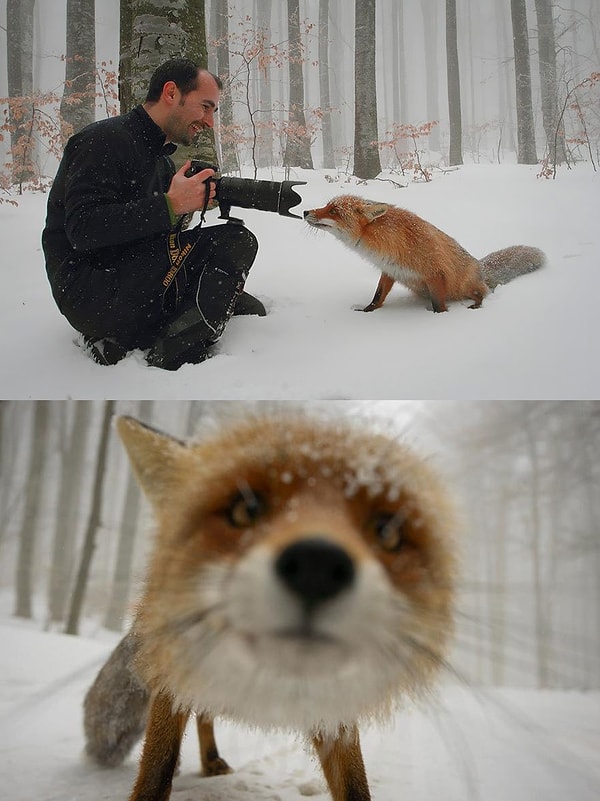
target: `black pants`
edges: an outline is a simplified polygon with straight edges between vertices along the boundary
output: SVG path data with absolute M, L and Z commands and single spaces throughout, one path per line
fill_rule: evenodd
M 258 246 L 255 236 L 241 224 L 228 223 L 207 227 L 198 227 L 143 242 L 102 256 L 102 262 L 83 268 L 62 299 L 61 310 L 75 329 L 92 339 L 112 337 L 127 349 L 150 347 L 163 329 L 184 314 L 189 317 L 193 308 L 203 322 L 209 340 L 215 342 L 224 330 L 255 258 Z

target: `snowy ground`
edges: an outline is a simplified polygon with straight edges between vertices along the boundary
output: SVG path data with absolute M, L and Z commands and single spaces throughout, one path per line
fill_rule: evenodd
M 595 801 L 600 795 L 600 694 L 496 690 L 482 691 L 443 689 L 440 709 L 424 712 L 412 709 L 402 714 L 387 728 L 367 730 L 362 738 L 373 801 L 389 801 L 400 798 L 410 801 L 545 801 Z M 0 622 L 0 782 L 2 797 L 14 801 L 91 801 L 126 798 L 135 776 L 137 752 L 118 769 L 98 769 L 82 756 L 81 701 L 86 690 L 111 647 L 107 642 L 46 633 L 7 620 Z M 308 795 L 320 801 L 328 799 L 318 768 L 299 741 L 289 735 L 265 735 L 222 724 L 216 729 L 221 751 L 236 769 L 233 775 L 203 780 L 197 774 L 196 737 L 190 730 L 184 744 L 181 772 L 174 783 L 173 801 L 270 801 L 298 801 Z
M 535 178 L 538 168 L 513 165 L 470 165 L 445 174 L 437 173 L 431 184 L 411 184 L 403 190 L 381 181 L 328 183 L 323 172 L 298 173 L 295 177 L 307 180 L 298 211 L 323 204 L 335 194 L 350 192 L 408 207 L 449 233 L 476 256 L 514 243 L 538 245 L 549 255 L 546 269 L 498 289 L 477 312 L 455 302 L 448 313 L 435 315 L 402 289 L 395 287 L 383 308 L 371 314 L 356 313 L 352 306 L 370 301 L 379 277 L 375 270 L 325 232 L 311 231 L 302 221 L 290 220 L 268 212 L 242 211 L 242 215 L 260 240 L 260 251 L 246 288 L 262 299 L 270 311 L 266 318 L 236 318 L 230 323 L 212 360 L 171 373 L 147 367 L 139 351 L 110 369 L 96 365 L 73 344 L 74 334 L 53 304 L 45 276 L 39 241 L 45 214 L 45 196 L 23 196 L 18 208 L 0 204 L 0 229 L 4 282 L 0 300 L 0 382 L 3 398 L 247 398 L 419 398 L 600 398 L 600 362 L 597 357 L 600 321 L 596 306 L 600 292 L 598 202 L 600 198 L 600 176 L 587 164 L 561 173 L 555 182 Z M 281 180 L 282 173 L 260 176 Z

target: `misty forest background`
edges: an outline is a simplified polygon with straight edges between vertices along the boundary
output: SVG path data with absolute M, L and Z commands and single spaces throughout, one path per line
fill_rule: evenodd
M 338 402 L 319 402 L 329 408 L 339 403 L 339 414 L 382 416 L 408 441 L 433 458 L 454 487 L 464 514 L 457 647 L 450 664 L 467 683 L 552 688 L 600 689 L 600 402 Z M 214 423 L 215 414 L 238 412 L 253 406 L 244 402 L 90 401 L 4 401 L 0 405 L 0 614 L 36 628 L 95 637 L 126 629 L 142 579 L 153 527 L 149 509 L 136 484 L 111 421 L 115 414 L 131 414 L 182 439 Z
M 540 164 L 539 176 L 555 177 L 561 164 L 571 168 L 578 159 L 597 164 L 600 151 L 600 4 L 595 0 L 419 0 L 107 0 L 0 0 L 0 46 L 6 54 L 6 80 L 0 70 L 0 102 L 4 107 L 0 161 L 0 198 L 9 203 L 24 189 L 48 189 L 67 136 L 93 120 L 124 111 L 143 100 L 149 76 L 157 65 L 172 55 L 189 55 L 219 74 L 225 83 L 218 124 L 218 145 L 212 136 L 202 136 L 191 151 L 179 153 L 179 160 L 190 154 L 219 161 L 225 173 L 280 167 L 330 170 L 333 181 L 350 174 L 369 180 L 385 170 L 416 180 L 430 180 L 435 171 L 470 162 Z

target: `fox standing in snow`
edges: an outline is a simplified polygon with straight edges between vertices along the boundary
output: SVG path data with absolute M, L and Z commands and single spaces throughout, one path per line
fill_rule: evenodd
M 488 291 L 518 276 L 540 268 L 546 259 L 540 249 L 527 246 L 513 246 L 490 254 L 480 261 L 474 258 L 452 238 L 416 214 L 389 204 L 370 201 L 357 196 L 346 195 L 334 198 L 325 207 L 304 211 L 304 219 L 312 226 L 325 228 L 333 233 L 345 244 L 356 250 L 382 272 L 373 300 L 361 310 L 368 312 L 381 307 L 395 281 L 401 283 L 417 294 L 431 300 L 434 312 L 447 311 L 447 300 L 473 300 L 471 308 L 479 308 Z
M 102 669 L 85 700 L 87 752 L 106 765 L 122 761 L 150 707 L 141 764 L 130 801 L 167 801 L 188 716 L 197 716 L 203 774 L 229 773 L 214 740 L 213 719 L 220 716 L 267 730 L 279 728 L 303 733 L 316 751 L 334 801 L 367 801 L 370 797 L 359 741 L 358 724 L 387 715 L 401 696 L 417 696 L 430 687 L 443 660 L 452 630 L 455 520 L 451 499 L 429 466 L 394 438 L 361 424 L 288 410 L 271 410 L 224 425 L 199 443 L 184 444 L 128 418 L 118 419 L 118 429 L 139 480 L 151 503 L 159 525 L 156 542 L 133 628 Z

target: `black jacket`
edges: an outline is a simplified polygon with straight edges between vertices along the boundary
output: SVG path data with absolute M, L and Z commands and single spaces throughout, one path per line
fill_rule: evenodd
M 171 219 L 164 193 L 168 188 L 173 172 L 173 164 L 168 157 L 176 147 L 165 143 L 165 134 L 139 105 L 127 114 L 93 123 L 69 139 L 48 199 L 46 224 L 42 236 L 42 245 L 46 260 L 46 269 L 54 297 L 59 307 L 72 282 L 84 270 L 111 267 L 119 260 L 124 249 L 138 241 L 165 235 L 171 229 Z

